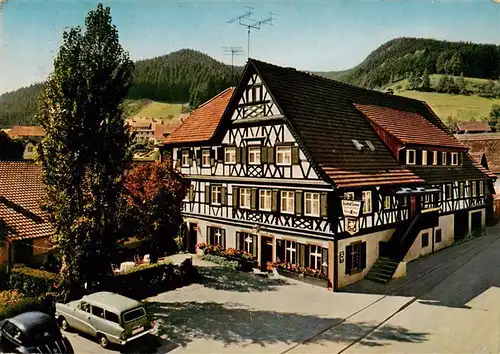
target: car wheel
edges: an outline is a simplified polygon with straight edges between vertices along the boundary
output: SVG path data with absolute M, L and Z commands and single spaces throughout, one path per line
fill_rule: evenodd
M 63 330 L 66 331 L 68 331 L 70 327 L 66 319 L 62 316 L 60 316 L 58 320 L 59 327 Z
M 97 338 L 101 347 L 106 348 L 107 348 L 109 344 L 109 340 L 108 339 L 105 335 L 101 334 L 99 334 L 98 333 Z

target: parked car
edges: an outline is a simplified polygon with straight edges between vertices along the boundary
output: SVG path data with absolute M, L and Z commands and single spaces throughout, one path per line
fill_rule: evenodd
M 109 343 L 114 343 L 123 345 L 147 334 L 152 332 L 153 325 L 148 316 L 145 306 L 140 302 L 115 293 L 102 291 L 83 296 L 82 299 L 70 302 L 66 304 L 56 303 L 56 317 L 60 327 L 64 330 L 71 328 L 96 337 L 100 345 L 104 348 L 108 347 Z
M 68 339 L 62 334 L 55 320 L 52 316 L 42 312 L 36 311 L 30 311 L 18 315 L 0 322 L 0 352 L 7 353 L 74 353 L 72 346 Z

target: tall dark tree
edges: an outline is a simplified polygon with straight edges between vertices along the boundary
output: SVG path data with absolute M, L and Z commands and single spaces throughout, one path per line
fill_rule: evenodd
M 425 69 L 420 81 L 420 90 L 425 91 L 430 91 L 431 87 L 431 84 L 429 75 L 427 69 Z
M 64 32 L 62 45 L 54 62 L 54 70 L 44 87 L 40 98 L 38 119 L 47 134 L 37 149 L 37 157 L 43 168 L 43 180 L 46 191 L 45 208 L 55 229 L 55 235 L 52 240 L 62 256 L 61 274 L 64 280 L 65 290 L 70 297 L 79 295 L 85 282 L 94 283 L 110 270 L 109 259 L 116 247 L 115 239 L 120 226 L 118 212 L 124 174 L 129 157 L 130 137 L 125 127 L 121 105 L 132 82 L 133 64 L 119 42 L 118 32 L 112 21 L 109 8 L 99 4 L 96 9 L 89 12 L 85 21 L 85 32 L 77 27 Z

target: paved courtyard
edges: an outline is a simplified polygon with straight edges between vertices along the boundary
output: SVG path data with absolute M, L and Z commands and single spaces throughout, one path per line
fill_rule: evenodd
M 405 279 L 391 282 L 386 286 L 367 281 L 362 281 L 336 293 L 310 285 L 283 278 L 264 279 L 226 269 L 195 259 L 204 278 L 204 282 L 161 294 L 148 300 L 158 322 L 158 336 L 147 338 L 123 350 L 128 352 L 189 353 L 314 353 L 318 352 L 331 353 L 346 352 L 350 353 L 451 352 L 499 352 L 500 296 L 500 231 L 491 228 L 488 235 L 459 245 L 412 263 L 408 267 L 408 275 Z M 97 344 L 71 332 L 69 336 L 77 353 L 99 353 L 104 352 Z

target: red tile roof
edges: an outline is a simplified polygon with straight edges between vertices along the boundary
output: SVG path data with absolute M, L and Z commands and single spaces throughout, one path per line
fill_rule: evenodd
M 0 219 L 5 223 L 6 237 L 9 241 L 13 241 L 25 239 L 30 239 L 50 236 L 53 232 L 53 228 L 47 219 L 47 215 L 40 210 L 39 204 L 43 198 L 44 192 L 41 176 L 42 172 L 41 167 L 34 162 L 28 161 L 0 161 Z
M 44 129 L 40 126 L 24 126 L 16 125 L 12 127 L 12 128 L 8 133 L 8 134 L 11 138 L 28 137 L 44 137 L 45 133 Z
M 162 124 L 155 124 L 153 137 L 157 139 L 165 138 L 165 134 L 170 134 L 181 125 L 182 121 L 180 119 L 176 119 L 169 122 Z
M 454 136 L 464 145 L 469 148 L 469 152 L 472 156 L 485 154 L 489 170 L 494 173 L 500 174 L 500 133 L 490 133 L 486 134 L 458 134 Z
M 462 121 L 456 123 L 456 127 L 458 131 L 479 132 L 488 132 L 492 131 L 487 121 Z
M 166 146 L 170 144 L 203 142 L 211 139 L 216 131 L 225 110 L 233 93 L 234 88 L 228 88 L 210 100 L 206 102 L 193 111 L 189 117 L 185 119 L 183 123 L 169 135 L 165 141 Z
M 371 121 L 393 136 L 404 144 L 412 144 L 449 147 L 465 149 L 463 145 L 453 137 L 431 123 L 418 113 L 410 112 L 384 107 L 373 105 L 365 105 L 355 104 L 355 107 Z

